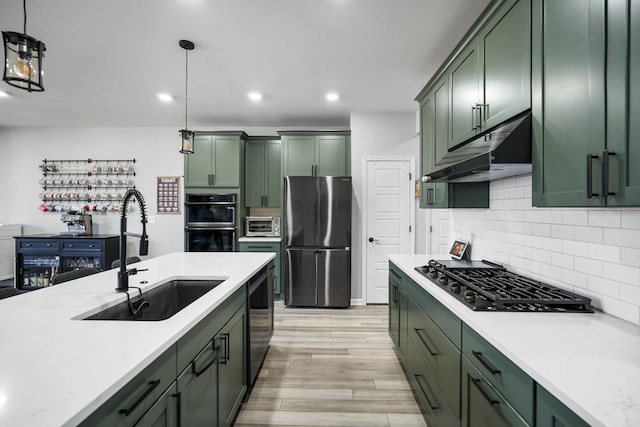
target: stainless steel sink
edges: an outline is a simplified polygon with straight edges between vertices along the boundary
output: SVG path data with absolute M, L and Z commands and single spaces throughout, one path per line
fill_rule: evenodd
M 131 305 L 128 300 L 85 318 L 82 320 L 115 320 L 138 321 L 158 321 L 168 319 L 224 281 L 222 280 L 172 280 L 143 293 L 141 300 L 134 290 L 130 290 L 131 298 Z M 136 314 L 132 314 L 138 307 L 142 307 Z

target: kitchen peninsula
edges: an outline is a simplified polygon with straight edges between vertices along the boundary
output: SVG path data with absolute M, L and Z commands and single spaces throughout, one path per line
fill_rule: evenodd
M 168 367 L 174 378 L 182 371 L 181 358 L 200 334 L 203 324 L 216 316 L 217 310 L 232 300 L 244 304 L 246 283 L 272 261 L 275 254 L 265 253 L 174 253 L 137 263 L 139 273 L 131 277 L 130 286 L 139 286 L 144 291 L 170 280 L 180 279 L 197 280 L 224 280 L 219 285 L 168 319 L 161 321 L 90 321 L 81 319 L 126 300 L 125 294 L 115 292 L 117 273 L 115 269 L 0 301 L 0 340 L 2 344 L 0 355 L 0 425 L 7 427 L 30 426 L 77 426 L 107 402 L 149 366 L 162 359 L 164 367 Z M 189 368 L 196 365 L 195 355 L 185 363 Z M 233 317 L 244 316 L 242 307 Z M 204 363 L 197 368 L 203 372 L 206 368 Z

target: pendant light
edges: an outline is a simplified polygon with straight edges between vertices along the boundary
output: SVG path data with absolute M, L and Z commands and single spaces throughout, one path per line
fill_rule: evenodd
M 179 40 L 179 46 L 185 50 L 185 121 L 185 129 L 179 131 L 181 138 L 181 146 L 180 153 L 185 154 L 194 154 L 194 132 L 189 130 L 187 125 L 188 109 L 188 51 L 193 50 L 195 45 L 191 41 L 185 40 Z
M 44 55 L 46 48 L 44 43 L 26 34 L 27 28 L 26 0 L 23 0 L 24 20 L 24 33 L 8 32 L 2 31 L 5 56 L 5 64 L 3 76 L 3 80 L 12 86 L 29 91 L 43 92 L 44 88 L 42 80 L 43 76 L 42 64 Z

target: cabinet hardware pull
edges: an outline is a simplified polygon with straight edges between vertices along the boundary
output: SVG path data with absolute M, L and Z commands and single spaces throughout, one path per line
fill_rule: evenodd
M 211 185 L 211 176 L 209 173 L 207 176 L 207 185 Z
M 73 244 L 69 244 L 68 246 L 69 248 L 73 248 L 75 246 Z
M 481 130 L 482 126 L 482 112 L 483 104 L 476 104 L 476 108 L 477 122 L 476 128 L 477 130 Z
M 471 130 L 475 131 L 477 128 L 475 123 L 476 115 L 476 106 L 471 106 Z
M 49 243 L 45 245 L 47 246 L 45 247 L 50 247 L 53 245 Z
M 595 196 L 599 196 L 599 193 L 593 193 L 593 159 L 597 159 L 600 157 L 589 153 L 587 156 L 587 198 L 591 198 Z
M 215 174 L 211 174 L 211 185 L 215 185 Z
M 440 409 L 436 402 L 435 406 L 431 401 L 433 399 L 430 399 L 426 390 L 428 387 L 426 383 L 424 387 L 423 388 L 422 382 L 424 382 L 423 376 L 419 374 L 414 374 L 414 376 L 428 404 L 431 409 L 431 410 L 435 410 Z
M 177 427 L 181 427 L 182 423 L 181 422 L 181 392 L 176 393 L 171 395 L 176 399 L 176 425 Z
M 250 245 L 249 245 L 247 247 L 250 249 L 272 249 L 268 246 Z
M 502 374 L 501 373 L 501 371 L 492 366 L 492 364 L 487 361 L 481 352 L 476 351 L 472 351 L 472 353 L 477 360 L 488 370 L 490 371 L 492 375 Z
M 264 206 L 268 206 L 268 195 L 265 195 L 264 198 Z
M 213 356 L 209 362 L 199 370 L 196 369 L 196 360 L 191 361 L 192 374 L 198 377 L 201 375 L 211 367 L 215 362 L 218 358 L 218 349 L 214 348 L 213 347 L 214 352 Z
M 426 335 L 423 330 L 418 328 L 414 328 L 416 333 L 431 356 L 437 356 L 439 353 L 432 351 L 427 341 Z M 424 337 L 422 336 L 425 335 Z
M 433 188 L 429 188 L 428 190 L 427 188 L 427 205 L 433 205 L 434 203 L 435 196 L 434 195 L 435 191 Z
M 389 272 L 393 275 L 398 279 L 401 279 L 401 276 L 393 270 L 390 269 Z
M 147 398 L 160 383 L 160 379 L 155 380 L 148 381 L 148 386 L 144 393 L 136 400 L 130 408 L 124 409 L 119 409 L 119 414 L 123 414 L 127 417 L 134 412 L 137 407 Z
M 474 383 L 481 393 L 487 400 L 491 405 L 499 405 L 499 401 L 491 397 L 485 389 L 481 386 L 481 382 L 482 382 L 480 379 L 472 378 L 473 383 Z
M 220 339 L 224 341 L 224 349 L 221 361 L 220 362 L 221 364 L 226 365 L 229 359 L 228 355 L 229 347 L 229 334 L 227 333 L 222 334 L 222 335 Z
M 610 152 L 607 150 L 603 150 L 602 172 L 603 176 L 602 181 L 603 185 L 602 190 L 603 197 L 606 199 L 609 195 L 614 195 L 617 193 L 609 191 L 609 156 L 615 156 L 616 152 Z
M 24 246 L 29 247 L 31 247 L 31 245 L 32 244 L 28 243 Z
M 230 360 L 230 333 L 226 333 L 226 338 L 225 357 L 227 361 Z

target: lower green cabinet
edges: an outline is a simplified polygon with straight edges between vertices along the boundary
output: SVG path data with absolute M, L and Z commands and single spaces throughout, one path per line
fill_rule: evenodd
M 183 415 L 182 419 L 182 424 L 178 417 L 180 413 L 177 409 L 180 403 L 181 396 L 176 391 L 176 383 L 174 382 L 135 425 L 137 427 L 177 427 L 181 425 L 196 425 L 197 424 L 185 424 Z
M 536 420 L 536 427 L 587 427 L 590 425 L 584 421 L 577 415 L 558 400 L 545 389 L 537 383 L 536 390 L 537 397 Z
M 463 355 L 462 360 L 462 427 L 484 427 L 488 426 L 495 427 L 531 427 L 518 413 L 492 385 L 490 381 L 476 369 L 472 363 Z
M 246 356 L 247 352 L 246 335 L 246 304 L 234 315 L 218 334 L 214 340 L 217 344 L 219 354 L 218 359 L 218 426 L 231 426 L 247 389 L 247 374 L 246 369 L 247 365 Z
M 275 263 L 275 268 L 273 271 L 273 279 L 274 295 L 278 297 L 281 295 L 281 242 L 273 242 L 255 241 L 239 240 L 239 252 L 273 252 L 276 254 Z
M 216 420 L 218 411 L 218 371 L 217 366 L 219 358 L 219 349 L 215 347 L 215 343 L 213 339 L 184 370 L 179 376 L 177 381 L 180 403 L 180 409 L 182 425 L 193 426 L 212 424 L 212 420 Z

